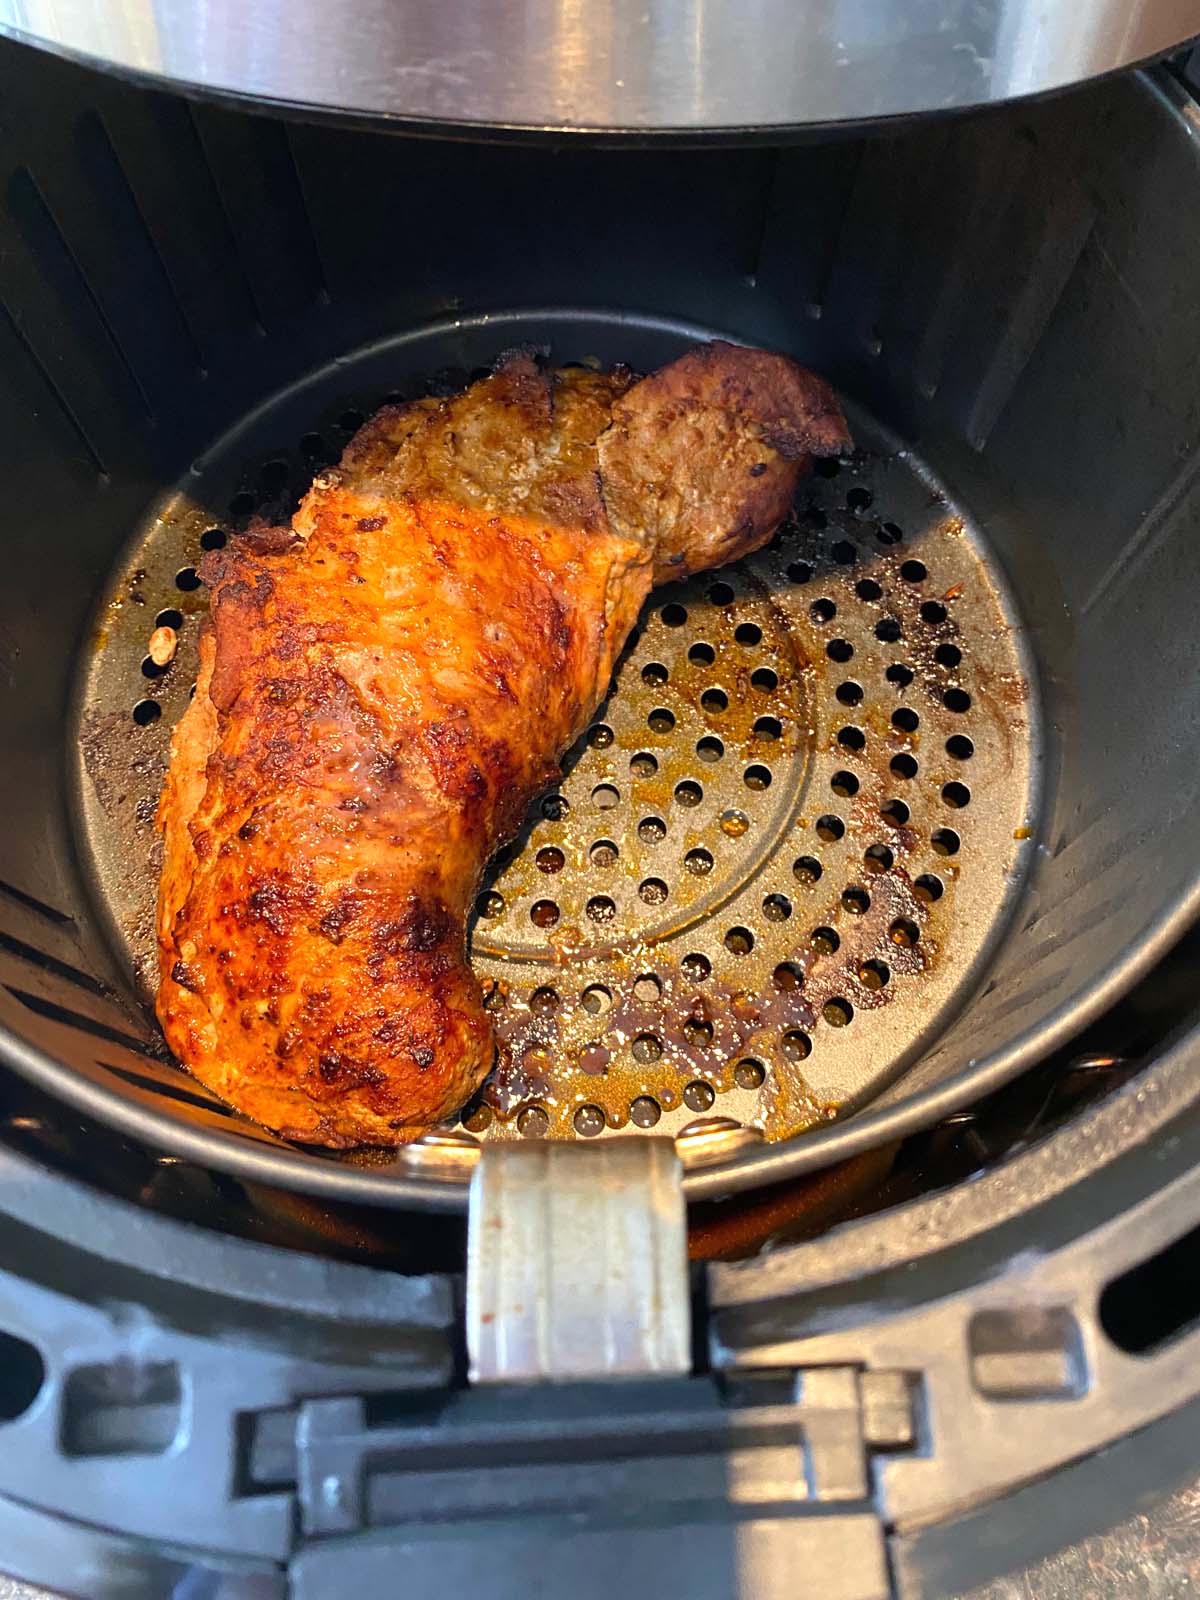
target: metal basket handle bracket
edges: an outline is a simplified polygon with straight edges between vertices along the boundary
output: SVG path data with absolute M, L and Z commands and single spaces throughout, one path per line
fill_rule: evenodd
M 691 1336 L 682 1167 L 671 1140 L 634 1138 L 603 1141 L 593 1146 L 556 1143 L 487 1145 L 476 1168 L 470 1194 L 467 1285 L 467 1335 L 473 1382 L 568 1381 L 686 1373 L 691 1367 Z

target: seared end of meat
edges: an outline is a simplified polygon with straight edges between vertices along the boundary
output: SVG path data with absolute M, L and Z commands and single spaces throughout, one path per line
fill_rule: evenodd
M 789 509 L 799 481 L 814 456 L 833 455 L 850 448 L 851 440 L 837 400 L 828 384 L 787 357 L 717 341 L 693 351 L 637 384 L 614 405 L 612 426 L 598 440 L 604 497 L 610 519 L 617 531 L 654 541 L 655 581 L 677 578 L 742 557 L 765 543 Z
M 206 916 L 164 947 L 176 956 L 163 975 L 156 1006 L 168 1044 L 205 1084 L 244 1113 L 290 1139 L 339 1147 L 400 1144 L 419 1137 L 462 1105 L 492 1065 L 494 1045 L 479 986 L 466 960 L 463 918 L 438 900 L 367 881 L 338 885 L 327 880 L 330 861 L 300 859 L 289 867 L 305 831 L 279 806 L 265 808 L 253 824 L 256 846 L 226 848 L 217 875 L 218 898 L 202 904 Z
M 297 615 L 280 610 L 263 561 L 246 547 L 212 554 L 213 613 L 202 634 L 197 691 L 173 735 L 170 766 L 159 809 L 166 844 L 158 910 L 161 976 L 156 1009 L 169 1047 L 206 1085 L 245 1114 L 289 1138 L 338 1147 L 399 1144 L 419 1136 L 462 1104 L 491 1065 L 494 1046 L 479 987 L 466 959 L 463 915 L 447 904 L 435 876 L 389 871 L 396 852 L 396 813 L 417 821 L 423 798 L 406 785 L 368 712 L 345 680 L 307 668 L 295 653 Z M 282 769 L 295 773 L 300 793 L 280 781 Z

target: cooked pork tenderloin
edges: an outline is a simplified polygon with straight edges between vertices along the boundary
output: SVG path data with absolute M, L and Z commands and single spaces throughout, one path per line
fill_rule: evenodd
M 457 397 L 383 408 L 351 440 L 339 466 L 317 479 L 288 528 L 259 527 L 201 564 L 211 597 L 194 700 L 175 731 L 159 815 L 166 846 L 157 917 L 162 970 L 157 1010 L 170 1048 L 198 1078 L 234 1107 L 283 1135 L 334 1147 L 412 1141 L 464 1103 L 493 1065 L 494 1039 L 465 947 L 468 916 L 487 860 L 512 833 L 604 696 L 617 657 L 653 584 L 738 558 L 770 539 L 813 456 L 845 451 L 851 441 L 829 387 L 786 357 L 713 342 L 636 383 L 628 372 L 542 371 L 528 353 L 515 353 Z

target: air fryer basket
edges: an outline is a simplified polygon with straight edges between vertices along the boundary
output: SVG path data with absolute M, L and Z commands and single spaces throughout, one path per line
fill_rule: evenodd
M 1190 114 L 1166 79 L 1117 81 L 1065 102 L 870 140 L 783 150 L 619 151 L 449 145 L 258 119 L 100 80 L 5 47 L 0 59 L 5 148 L 15 153 L 0 224 L 0 402 L 9 469 L 0 622 L 0 1048 L 18 1071 L 149 1143 L 272 1183 L 382 1203 L 459 1204 L 477 1139 L 680 1133 L 690 1194 L 713 1195 L 811 1168 L 943 1115 L 1065 1042 L 1153 963 L 1195 913 L 1197 636 L 1189 615 L 1200 561 L 1194 531 L 1196 155 Z M 457 1128 L 386 1161 L 344 1160 L 289 1147 L 229 1114 L 165 1056 L 147 1004 L 155 840 L 151 819 L 169 727 L 186 702 L 200 606 L 194 561 L 262 505 L 284 510 L 365 411 L 386 395 L 459 384 L 516 341 L 545 345 L 552 359 L 656 364 L 713 333 L 787 349 L 833 378 L 850 401 L 859 452 L 803 488 L 794 519 L 759 559 L 654 599 L 593 729 L 485 886 L 474 937 L 506 1063 Z M 145 653 L 161 614 L 179 625 L 180 657 L 162 674 Z

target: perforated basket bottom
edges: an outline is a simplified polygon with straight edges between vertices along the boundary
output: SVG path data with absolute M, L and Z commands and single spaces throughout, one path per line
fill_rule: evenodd
M 925 470 L 866 418 L 851 417 L 860 452 L 848 463 L 828 463 L 802 487 L 794 516 L 760 556 L 653 595 L 591 728 L 565 759 L 563 783 L 536 803 L 521 835 L 500 853 L 480 894 L 471 950 L 501 1044 L 496 1070 L 448 1137 L 459 1140 L 688 1130 L 694 1159 L 720 1159 L 755 1138 L 781 1139 L 860 1105 L 921 1052 L 968 993 L 1006 921 L 1035 819 L 1029 671 L 1011 601 L 977 531 Z M 368 387 L 328 407 L 328 381 L 268 414 L 215 450 L 135 537 L 103 603 L 80 690 L 76 818 L 83 852 L 115 942 L 147 1003 L 156 977 L 152 919 L 160 854 L 152 823 L 171 729 L 188 701 L 204 596 L 193 571 L 202 549 L 225 542 L 255 509 L 283 511 L 383 394 Z M 228 1114 L 187 1076 L 166 1063 L 140 1085 L 173 1114 L 209 1122 Z M 146 656 L 158 619 L 178 626 L 179 653 L 163 673 Z M 228 1115 L 229 1130 L 267 1137 Z M 557 360 L 588 354 L 559 346 Z

